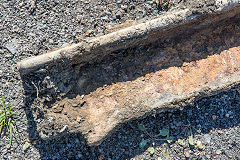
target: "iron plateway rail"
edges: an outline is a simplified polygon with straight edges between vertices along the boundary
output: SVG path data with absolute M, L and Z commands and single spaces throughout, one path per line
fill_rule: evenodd
M 73 123 L 69 124 L 71 131 L 81 132 L 86 138 L 87 142 L 91 145 L 95 145 L 100 144 L 105 137 L 115 128 L 120 124 L 133 119 L 145 116 L 155 110 L 162 111 L 173 108 L 180 108 L 188 104 L 198 98 L 211 95 L 240 83 L 240 47 L 234 47 L 224 51 L 218 55 L 213 55 L 201 60 L 186 63 L 181 67 L 171 67 L 167 69 L 157 71 L 138 78 L 136 80 L 118 83 L 105 87 L 104 90 L 96 91 L 99 97 L 87 96 L 84 99 L 86 105 L 76 110 L 75 114 L 72 114 L 72 118 L 76 120 Z M 88 62 L 117 50 L 135 46 L 136 45 L 144 45 L 156 41 L 160 35 L 166 35 L 178 27 L 185 27 L 185 30 L 205 27 L 212 23 L 220 21 L 224 19 L 233 17 L 240 13 L 240 8 L 231 6 L 226 9 L 208 16 L 192 16 L 188 9 L 176 12 L 170 12 L 156 19 L 120 30 L 103 36 L 85 40 L 77 44 L 72 44 L 66 45 L 59 49 L 39 56 L 26 59 L 18 63 L 18 67 L 22 76 L 48 66 L 54 66 L 54 64 L 68 59 L 72 62 L 68 65 L 76 64 L 81 66 Z M 77 98 L 72 100 L 77 102 L 81 100 Z

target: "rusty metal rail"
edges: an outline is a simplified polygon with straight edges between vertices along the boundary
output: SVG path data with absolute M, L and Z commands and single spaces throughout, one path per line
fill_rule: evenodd
M 172 108 L 176 109 L 181 108 L 199 98 L 215 94 L 219 91 L 240 83 L 240 47 L 235 47 L 224 51 L 219 55 L 213 55 L 201 60 L 195 61 L 188 63 L 184 63 L 182 67 L 171 67 L 167 69 L 148 74 L 133 81 L 121 82 L 108 86 L 104 87 L 104 89 L 96 90 L 92 95 L 88 95 L 83 98 L 80 96 L 70 101 L 61 102 L 61 105 L 64 106 L 63 111 L 67 112 L 71 116 L 72 122 L 70 123 L 74 129 L 72 131 L 79 131 L 86 136 L 87 141 L 91 145 L 99 144 L 117 125 L 133 119 L 145 116 L 155 110 L 160 111 L 168 110 Z M 61 115 L 54 115 L 63 119 L 68 119 L 67 116 Z M 76 108 L 76 105 L 81 107 L 82 103 L 84 107 Z
M 18 64 L 21 76 L 36 71 L 47 66 L 50 71 L 52 65 L 55 68 L 55 64 L 63 61 L 69 65 L 71 70 L 77 71 L 76 76 L 80 77 L 71 88 L 77 90 L 83 90 L 84 96 L 79 95 L 81 92 L 77 92 L 78 96 L 72 99 L 64 99 L 54 103 L 52 108 L 48 109 L 48 113 L 56 117 L 56 122 L 63 126 L 67 125 L 70 132 L 79 132 L 84 135 L 89 145 L 98 145 L 115 129 L 123 123 L 131 120 L 149 115 L 154 111 L 158 112 L 181 108 L 196 100 L 206 96 L 210 96 L 236 85 L 240 84 L 240 29 L 239 25 L 240 13 L 240 7 L 237 5 L 227 5 L 228 9 L 224 9 L 212 14 L 192 17 L 188 9 L 178 12 L 169 13 L 156 19 L 112 33 L 103 36 L 85 40 L 77 44 L 66 45 L 59 49 L 39 56 L 24 60 Z M 125 68 L 121 70 L 123 74 L 122 78 L 117 79 L 109 73 L 97 65 L 90 67 L 91 69 L 86 69 L 85 65 L 113 52 L 136 46 L 142 46 L 149 47 L 146 51 L 142 51 L 142 57 L 132 58 L 136 63 L 131 64 L 127 58 L 121 60 L 127 61 L 122 64 Z M 172 39 L 174 44 L 163 48 L 154 46 L 152 42 L 161 43 Z M 112 78 L 112 81 L 101 83 L 97 81 L 102 78 L 103 79 Z M 107 71 L 115 68 L 111 64 L 111 58 L 109 65 L 105 66 Z M 132 76 L 137 69 L 141 74 L 136 77 Z M 155 67 L 153 72 L 148 70 L 149 65 Z M 105 76 L 97 76 L 99 69 Z M 216 27 L 220 26 L 217 30 L 208 28 Z M 117 64 L 123 62 L 116 60 Z M 184 34 L 187 37 L 181 39 Z M 89 81 L 86 85 L 83 81 Z M 180 40 L 186 40 L 186 43 Z M 164 69 L 164 65 L 168 66 Z M 147 72 L 143 72 L 146 68 Z

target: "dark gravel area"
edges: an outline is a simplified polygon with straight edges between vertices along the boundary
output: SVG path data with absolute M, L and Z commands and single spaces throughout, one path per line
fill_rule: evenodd
M 45 119 L 49 121 L 46 125 L 53 125 L 54 118 L 44 114 L 44 109 L 40 102 L 42 101 L 36 94 L 36 88 L 38 88 L 36 77 L 22 82 L 16 67 L 16 63 L 27 57 L 44 53 L 51 49 L 62 46 L 65 43 L 72 43 L 77 42 L 85 36 L 93 36 L 105 34 L 111 25 L 123 23 L 127 20 L 139 20 L 162 14 L 167 11 L 159 10 L 155 4 L 151 5 L 147 0 L 56 0 L 1 0 L 0 7 L 0 94 L 8 102 L 15 105 L 18 112 L 22 119 L 31 121 L 21 122 L 17 123 L 18 127 L 21 132 L 15 138 L 11 147 L 8 144 L 8 137 L 2 136 L 0 142 L 0 159 L 113 159 L 166 159 L 166 149 L 172 159 L 185 159 L 188 152 L 191 159 L 240 159 L 240 99 L 239 86 L 223 92 L 215 96 L 202 99 L 185 108 L 184 110 L 171 113 L 164 113 L 138 120 L 125 124 L 115 133 L 105 141 L 98 147 L 90 148 L 79 133 L 66 135 L 57 139 L 48 138 L 42 139 L 45 134 L 41 132 L 38 125 Z M 176 139 L 170 143 L 164 141 L 149 141 L 147 145 L 141 149 L 139 147 L 140 142 L 144 139 L 149 139 L 148 135 L 137 128 L 140 123 L 145 125 L 150 135 L 157 135 L 162 128 L 169 127 L 170 134 Z M 207 147 L 202 151 L 195 147 L 189 148 L 188 143 L 189 131 L 191 130 L 195 141 L 199 140 Z M 155 149 L 154 155 L 150 154 L 146 149 L 152 145 Z M 30 147 L 23 151 L 23 146 L 29 142 L 31 143 Z M 183 147 L 176 141 L 183 138 Z M 51 83 L 48 77 L 44 77 L 45 83 Z M 178 1 L 172 1 L 175 5 Z M 222 152 L 216 153 L 217 149 Z M 24 89 L 23 86 L 29 86 Z M 50 128 L 54 126 L 46 126 Z

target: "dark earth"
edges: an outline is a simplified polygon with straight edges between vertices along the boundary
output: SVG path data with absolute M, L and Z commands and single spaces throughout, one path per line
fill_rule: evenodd
M 115 24 L 121 24 L 127 21 L 146 19 L 166 13 L 168 8 L 159 6 L 152 4 L 145 0 L 115 0 L 107 1 L 101 0 L 97 1 L 93 0 L 54 0 L 50 1 L 46 0 L 1 0 L 0 7 L 0 96 L 4 98 L 7 103 L 15 105 L 20 117 L 26 121 L 17 123 L 20 133 L 16 135 L 11 146 L 8 145 L 9 141 L 7 136 L 2 135 L 0 142 L 0 159 L 110 159 L 167 159 L 167 152 L 171 159 L 240 159 L 240 86 L 236 86 L 215 96 L 204 98 L 186 107 L 182 111 L 169 112 L 158 114 L 142 119 L 135 120 L 124 124 L 98 147 L 89 147 L 80 133 L 67 134 L 67 127 L 62 126 L 60 134 L 65 135 L 58 138 L 53 137 L 59 130 L 54 117 L 48 114 L 47 110 L 54 101 L 61 100 L 70 89 L 66 86 L 56 85 L 54 79 L 50 73 L 43 69 L 34 75 L 21 78 L 16 67 L 16 63 L 25 58 L 44 53 L 51 49 L 59 47 L 66 43 L 76 43 L 84 37 L 100 35 L 108 33 Z M 177 6 L 182 7 L 186 6 L 201 7 L 203 12 L 217 7 L 212 2 L 206 1 L 195 1 L 188 0 L 184 1 L 171 1 L 172 7 Z M 139 146 L 142 140 L 158 134 L 162 128 L 169 128 L 170 134 L 175 139 L 171 142 L 154 140 L 150 141 L 142 148 Z M 191 130 L 195 142 L 199 140 L 206 146 L 204 150 L 199 149 L 197 146 L 189 147 L 188 141 Z M 138 127 L 139 124 L 143 124 L 147 128 L 148 134 L 142 131 Z M 153 154 L 149 154 L 148 147 L 152 145 L 155 149 Z M 178 144 L 178 139 L 183 139 L 183 144 Z M 28 148 L 24 148 L 28 143 L 32 144 Z M 236 22 L 235 27 L 239 28 L 239 23 Z M 229 32 L 223 29 L 220 33 Z M 67 81 L 63 83 L 71 83 L 71 79 Z

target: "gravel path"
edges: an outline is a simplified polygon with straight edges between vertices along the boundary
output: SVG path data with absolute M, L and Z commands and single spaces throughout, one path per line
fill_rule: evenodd
M 159 114 L 155 116 L 125 124 L 115 133 L 98 147 L 93 148 L 89 148 L 86 144 L 81 135 L 77 134 L 71 135 L 67 135 L 63 138 L 59 139 L 43 139 L 39 138 L 39 133 L 41 136 L 45 134 L 37 131 L 37 124 L 41 122 L 44 118 L 52 122 L 52 118 L 44 114 L 44 110 L 40 104 L 41 99 L 34 99 L 36 96 L 35 90 L 37 85 L 34 80 L 22 83 L 16 67 L 16 63 L 27 57 L 44 53 L 53 48 L 59 47 L 65 43 L 72 43 L 81 40 L 82 36 L 92 36 L 105 34 L 113 24 L 119 24 L 129 20 L 138 20 L 161 14 L 165 12 L 157 9 L 156 4 L 152 5 L 146 0 L 54 0 L 50 1 L 44 0 L 1 0 L 0 7 L 0 96 L 3 96 L 7 102 L 15 105 L 21 117 L 25 120 L 35 119 L 32 121 L 22 122 L 17 125 L 22 132 L 15 138 L 11 147 L 8 146 L 8 140 L 6 136 L 2 136 L 0 142 L 0 159 L 128 159 L 132 158 L 139 159 L 166 159 L 166 149 L 172 159 L 182 159 L 188 157 L 188 152 L 191 159 L 240 159 L 240 93 L 238 92 L 239 86 L 215 96 L 203 99 L 178 112 Z M 154 135 L 158 134 L 160 129 L 168 127 L 172 136 L 183 139 L 183 146 L 179 145 L 177 141 L 169 143 L 162 141 L 149 142 L 143 149 L 138 148 L 142 139 L 149 139 L 148 135 L 137 128 L 138 124 L 144 124 L 150 135 Z M 188 135 L 191 128 L 195 141 L 199 140 L 207 147 L 202 151 L 196 148 L 188 148 Z M 155 148 L 155 152 L 152 156 L 146 149 L 151 145 Z M 23 151 L 23 145 L 31 142 L 30 147 Z M 23 89 L 22 85 L 29 86 L 27 91 Z M 216 153 L 217 149 L 221 151 Z

